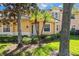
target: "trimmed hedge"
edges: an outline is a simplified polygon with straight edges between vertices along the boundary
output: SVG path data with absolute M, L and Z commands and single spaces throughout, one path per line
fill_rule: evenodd
M 40 36 L 41 42 L 49 42 L 54 40 L 58 40 L 60 38 L 60 34 L 53 34 L 51 35 L 44 35 Z M 34 44 L 38 43 L 39 39 L 38 36 L 34 35 L 36 36 L 28 37 L 23 37 L 23 40 L 22 40 L 24 44 L 28 44 L 33 43 Z
M 45 35 L 40 36 L 41 38 L 46 40 L 47 41 L 51 41 L 59 39 L 61 35 L 58 33 L 57 34 Z
M 4 43 L 11 42 L 17 42 L 17 38 L 19 37 L 15 36 L 7 36 L 3 35 L 5 36 L 1 35 L 0 36 L 0 42 L 6 42 Z M 22 37 L 22 38 L 27 37 L 29 36 L 25 35 L 23 36 Z
M 23 38 L 22 41 L 24 44 L 28 44 L 33 43 L 34 44 L 38 43 L 39 39 L 38 40 L 38 36 L 34 36 L 30 37 L 26 35 L 21 37 Z M 40 38 L 43 42 L 47 42 L 59 39 L 60 38 L 60 34 L 53 34 L 51 35 L 44 35 L 40 36 Z M 15 36 L 0 36 L 0 42 L 10 42 L 17 43 L 17 38 L 19 37 Z
M 3 37 L 0 36 L 0 42 L 17 42 L 17 36 L 3 36 L 5 37 L 1 36 Z

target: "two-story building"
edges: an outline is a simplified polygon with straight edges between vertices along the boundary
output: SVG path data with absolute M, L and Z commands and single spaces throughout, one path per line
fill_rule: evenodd
M 62 9 L 57 7 L 53 7 L 51 11 L 52 16 L 54 17 L 55 23 L 55 33 L 59 33 L 61 30 L 62 22 L 62 18 L 63 10 Z M 70 26 L 70 31 L 73 27 L 75 30 L 79 30 L 79 10 L 77 9 L 72 9 L 71 19 Z
M 4 15 L 2 15 L 2 12 L 0 12 L 0 35 L 18 35 L 17 27 L 18 29 L 17 25 L 17 21 L 13 19 L 12 21 L 8 21 L 10 19 L 7 19 L 7 21 L 4 21 L 2 23 L 1 19 L 2 20 L 6 19 L 2 17 L 4 17 Z M 36 30 L 35 23 L 31 23 L 29 17 L 27 15 L 23 15 L 21 18 L 21 27 L 22 35 L 27 35 L 31 36 L 32 35 L 36 35 Z M 43 34 L 54 34 L 55 30 L 54 32 L 55 28 L 55 25 L 53 17 L 49 23 L 45 23 L 44 29 L 43 30 Z M 38 21 L 39 23 L 38 22 L 39 29 L 38 27 L 39 33 L 40 35 L 43 25 L 43 19 L 42 21 Z M 7 22 L 7 23 L 6 24 L 6 22 Z

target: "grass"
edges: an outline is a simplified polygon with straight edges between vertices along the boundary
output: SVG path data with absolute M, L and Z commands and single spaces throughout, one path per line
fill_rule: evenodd
M 7 47 L 11 45 L 11 43 L 0 43 L 0 55 L 3 55 L 3 53 Z
M 79 46 L 78 48 L 79 44 L 79 40 L 70 40 L 70 53 L 75 56 L 79 56 Z M 59 50 L 59 42 L 52 42 L 45 45 L 46 46 L 47 46 L 51 48 L 53 50 Z
M 41 47 L 39 47 L 34 50 L 32 55 L 35 56 L 50 56 L 53 51 L 54 50 L 58 50 L 59 48 L 59 42 L 50 42 L 52 43 L 45 44 Z
M 50 54 L 52 50 L 49 46 L 41 46 L 43 47 L 39 47 L 34 50 L 32 54 L 34 56 L 46 56 L 50 55 Z M 50 50 L 51 50 L 51 51 L 50 52 Z
M 75 56 L 79 56 L 79 46 L 78 48 L 79 44 L 79 36 L 76 37 L 72 35 L 71 37 L 70 35 L 71 40 L 70 38 L 70 53 Z M 49 47 L 53 50 L 59 50 L 59 42 L 58 41 L 54 42 L 56 41 L 49 43 L 43 46 L 45 47 Z M 51 51 L 51 50 L 50 49 L 50 51 Z
M 43 48 L 38 48 L 36 52 L 38 54 L 34 54 L 38 56 L 41 55 L 41 56 L 50 55 L 50 52 L 53 50 L 59 50 L 59 42 L 52 42 L 50 43 L 49 43 L 43 46 Z M 79 44 L 79 40 L 70 40 L 70 53 L 75 56 L 79 56 L 79 46 L 78 48 Z M 49 51 L 48 53 L 45 53 L 45 51 Z M 51 48 L 49 49 L 47 50 L 47 48 Z M 44 51 L 44 49 L 45 49 L 45 50 Z M 41 52 L 41 53 L 40 54 L 40 52 Z
M 50 43 L 44 44 L 42 45 L 42 47 L 38 47 L 39 48 L 33 49 L 33 51 L 32 54 L 33 56 L 49 56 L 53 50 L 59 50 L 59 41 L 54 41 Z M 79 56 L 79 47 L 78 46 L 79 46 L 79 36 L 74 36 L 72 35 L 72 36 L 70 36 L 70 53 L 75 56 Z M 2 54 L 6 47 L 6 48 L 11 45 L 12 43 L 0 43 L 0 54 Z M 24 52 L 25 53 L 25 52 Z M 27 53 L 27 52 L 26 53 Z M 29 53 L 29 52 L 28 52 Z M 26 55 L 27 55 L 27 54 Z
M 79 56 L 79 46 L 78 48 L 79 44 L 79 40 L 70 40 L 70 51 L 72 55 Z

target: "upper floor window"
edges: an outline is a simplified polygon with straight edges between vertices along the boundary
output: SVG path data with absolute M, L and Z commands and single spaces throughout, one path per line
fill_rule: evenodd
M 44 28 L 44 32 L 50 32 L 50 24 L 45 24 Z
M 57 21 L 59 17 L 59 14 L 56 12 L 53 12 L 52 14 Z
M 58 13 L 56 11 L 55 16 L 55 18 L 58 19 Z

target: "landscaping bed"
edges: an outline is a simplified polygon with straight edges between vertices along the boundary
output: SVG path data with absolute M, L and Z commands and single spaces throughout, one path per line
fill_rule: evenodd
M 24 56 L 50 56 L 51 54 L 54 50 L 59 51 L 59 43 L 60 45 L 59 40 L 54 40 L 54 41 L 47 43 L 43 43 L 41 47 L 34 47 L 38 45 L 39 44 L 34 44 L 36 45 L 32 44 L 31 46 L 33 45 L 33 47 L 29 47 L 28 48 L 28 50 L 26 49 L 18 54 L 15 55 Z M 79 46 L 78 48 L 79 44 L 79 36 L 75 36 L 71 35 L 70 38 L 70 51 L 71 55 L 75 56 L 79 56 Z M 7 46 L 13 45 L 15 44 L 9 43 L 0 43 L 0 55 L 5 55 L 2 53 L 6 50 L 4 49 L 8 47 Z M 25 37 L 27 36 L 23 37 L 23 40 L 27 40 L 23 42 L 25 43 L 24 44 L 28 45 L 27 46 L 31 43 L 31 37 Z M 38 37 L 34 37 L 38 40 L 36 40 L 37 41 L 39 40 L 36 38 Z M 49 38 L 49 40 L 50 40 L 50 39 Z M 16 50 L 16 52 L 17 52 L 17 51 Z

